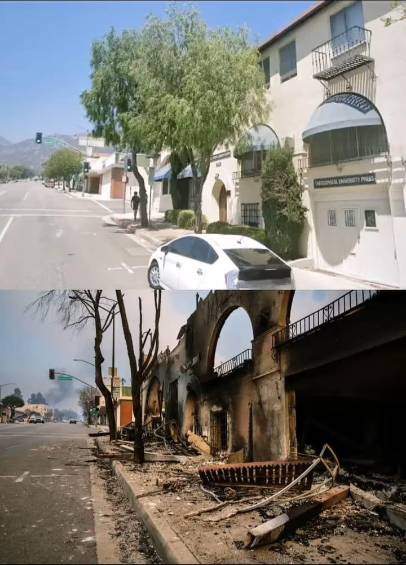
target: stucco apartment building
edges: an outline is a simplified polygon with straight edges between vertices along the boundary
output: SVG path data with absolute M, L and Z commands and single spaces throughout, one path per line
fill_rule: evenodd
M 406 287 L 406 139 L 405 135 L 406 37 L 406 20 L 396 21 L 399 16 L 393 2 L 371 0 L 341 1 L 323 0 L 260 46 L 271 112 L 267 124 L 254 124 L 249 133 L 252 151 L 238 156 L 232 147 L 220 147 L 213 156 L 210 170 L 203 191 L 203 212 L 210 222 L 219 221 L 263 227 L 261 207 L 261 163 L 265 150 L 275 144 L 290 147 L 303 190 L 303 201 L 308 210 L 301 242 L 301 254 L 311 260 L 315 268 L 397 287 Z M 159 190 L 163 191 L 158 205 L 163 209 L 170 207 L 167 189 L 162 181 L 158 186 L 154 185 L 155 200 Z M 384 20 L 390 16 L 394 19 L 392 25 L 386 26 Z

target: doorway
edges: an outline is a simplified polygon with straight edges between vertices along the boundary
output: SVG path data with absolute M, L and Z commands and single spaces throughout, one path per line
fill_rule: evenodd
M 210 414 L 210 441 L 211 453 L 215 454 L 221 451 L 226 451 L 228 447 L 227 419 L 227 413 L 224 409 L 220 411 L 212 412 Z
M 220 190 L 219 195 L 219 221 L 222 222 L 227 223 L 227 193 L 224 184 L 223 184 Z

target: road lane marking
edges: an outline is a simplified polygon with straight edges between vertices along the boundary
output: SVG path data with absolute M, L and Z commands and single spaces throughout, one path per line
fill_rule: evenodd
M 121 263 L 122 267 L 126 269 L 130 274 L 134 274 L 134 272 L 126 263 L 122 262 Z
M 17 478 L 15 482 L 18 483 L 23 482 L 23 480 L 31 473 L 28 471 L 26 471 L 21 474 L 23 475 L 21 475 Z
M 1 476 L 0 474 L 0 479 L 3 478 L 7 479 L 12 478 L 16 478 L 16 475 L 9 475 Z
M 32 211 L 41 212 L 61 212 L 68 213 L 85 212 L 89 212 L 89 210 L 87 209 L 75 209 L 53 208 L 14 208 L 0 207 L 0 211 L 13 211 L 34 212 Z
M 112 210 L 103 204 L 96 200 L 93 200 L 91 201 L 97 204 L 105 209 L 111 213 L 114 213 L 113 210 Z
M 8 229 L 13 221 L 14 217 L 12 216 L 11 216 L 0 234 L 0 244 L 3 239 Z
M 75 218 L 95 218 L 100 219 L 103 217 L 102 216 L 94 214 L 81 215 L 65 214 L 45 214 L 47 213 L 41 214 L 19 213 L 15 213 L 14 212 L 13 217 L 48 217 L 52 218 L 56 217 Z M 0 217 L 10 217 L 10 214 L 0 214 Z
M 29 192 L 27 192 L 23 198 L 23 202 L 24 201 L 28 198 L 29 195 Z
M 122 270 L 122 267 L 108 267 L 107 270 L 110 271 Z

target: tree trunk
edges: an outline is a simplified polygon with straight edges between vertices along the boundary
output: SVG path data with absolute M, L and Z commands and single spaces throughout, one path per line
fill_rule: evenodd
M 144 461 L 144 446 L 143 437 L 142 416 L 141 393 L 141 377 L 137 363 L 132 336 L 127 317 L 126 312 L 123 295 L 121 290 L 116 290 L 116 295 L 122 323 L 123 332 L 126 344 L 129 361 L 131 377 L 131 383 L 133 410 L 135 420 L 134 425 L 134 462 L 142 464 Z
M 190 162 L 192 171 L 193 195 L 194 199 L 195 225 L 195 233 L 202 233 L 202 193 L 204 184 L 208 174 L 210 163 L 210 155 L 208 159 L 200 159 L 200 172 L 198 169 L 193 154 L 192 150 L 190 150 Z M 198 176 L 199 172 L 201 176 Z
M 148 204 L 148 197 L 145 186 L 145 181 L 138 168 L 137 161 L 137 153 L 134 149 L 132 152 L 132 158 L 133 172 L 139 186 L 140 208 L 141 227 L 148 227 L 149 225 L 147 206 Z
M 109 427 L 110 439 L 111 441 L 116 439 L 116 425 L 114 407 L 112 398 L 112 394 L 104 384 L 102 374 L 102 366 L 104 359 L 101 351 L 102 333 L 100 323 L 96 312 L 96 334 L 94 347 L 95 353 L 95 383 L 103 395 L 105 401 L 107 418 Z

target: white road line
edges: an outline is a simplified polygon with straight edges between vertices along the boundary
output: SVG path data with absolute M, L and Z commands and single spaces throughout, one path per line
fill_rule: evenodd
M 0 474 L 0 479 L 2 478 L 7 479 L 12 478 L 16 478 L 16 475 L 9 475 L 1 476 Z
M 122 267 L 108 267 L 107 270 L 110 271 L 122 270 Z
M 91 201 L 97 204 L 105 209 L 111 213 L 114 213 L 113 210 L 112 210 L 103 204 L 96 200 L 93 200 Z
M 145 240 L 140 240 L 142 239 L 131 234 L 124 234 L 129 238 L 138 246 L 143 248 L 149 252 L 150 253 L 152 253 L 157 250 L 155 249 L 159 246 L 157 244 L 157 247 L 152 247 L 152 246 L 153 245 L 144 243 Z
M 28 198 L 29 195 L 29 192 L 27 192 L 23 198 L 23 202 L 24 201 Z
M 15 213 L 14 212 L 13 217 L 51 217 L 51 218 L 55 217 L 78 218 L 96 218 L 101 220 L 102 216 L 94 214 L 81 215 L 65 214 L 61 213 L 57 214 L 45 214 L 47 213 L 41 214 L 19 213 Z M 11 215 L 9 214 L 0 214 L 0 217 L 8 217 Z
M 31 473 L 28 471 L 26 471 L 21 474 L 23 475 L 21 475 L 17 478 L 15 482 L 18 483 L 23 482 L 23 480 Z
M 0 211 L 13 211 L 34 212 L 32 211 L 39 212 L 59 212 L 68 213 L 87 212 L 88 214 L 89 210 L 87 209 L 75 209 L 53 208 L 14 208 L 0 207 Z
M 0 234 L 0 244 L 3 239 L 14 218 L 14 216 L 11 216 Z
M 131 266 L 131 269 L 145 269 L 149 266 L 147 265 L 138 265 L 134 266 Z
M 130 274 L 134 274 L 134 272 L 126 263 L 122 262 L 121 263 L 122 267 L 126 269 Z

